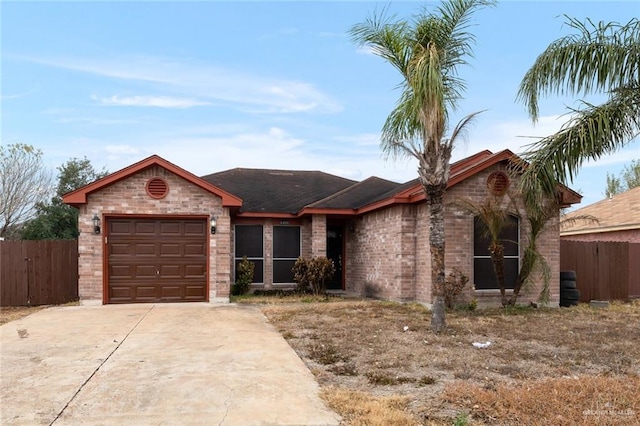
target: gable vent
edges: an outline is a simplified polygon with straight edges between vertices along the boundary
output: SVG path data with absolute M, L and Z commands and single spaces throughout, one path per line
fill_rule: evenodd
M 510 182 L 508 177 L 506 173 L 502 171 L 495 171 L 488 176 L 487 181 L 487 188 L 493 195 L 500 196 L 504 195 L 507 191 L 509 187 Z
M 159 177 L 155 177 L 148 180 L 146 186 L 146 191 L 150 197 L 157 199 L 163 198 L 167 195 L 168 191 L 168 186 L 165 180 Z

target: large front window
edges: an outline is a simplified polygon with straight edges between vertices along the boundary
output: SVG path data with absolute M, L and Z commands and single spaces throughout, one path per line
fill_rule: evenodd
M 489 249 L 491 240 L 486 231 L 486 226 L 477 216 L 474 221 L 474 280 L 476 290 L 488 290 L 499 289 L 495 275 L 492 261 Z M 510 215 L 506 226 L 502 229 L 499 238 L 504 247 L 505 287 L 509 289 L 513 289 L 519 272 L 519 221 L 516 216 Z
M 294 282 L 292 269 L 301 252 L 300 230 L 300 226 L 273 226 L 273 284 L 293 283 Z
M 264 260 L 263 241 L 263 225 L 235 225 L 235 264 L 236 272 L 235 276 L 237 277 L 237 266 L 244 256 L 255 265 L 253 283 L 263 283 Z

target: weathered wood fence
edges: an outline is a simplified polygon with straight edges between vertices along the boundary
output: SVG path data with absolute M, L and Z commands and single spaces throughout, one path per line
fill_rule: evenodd
M 640 243 L 618 242 L 591 242 L 562 240 L 560 247 L 560 270 L 576 270 L 576 284 L 580 292 L 580 302 L 586 302 L 593 300 L 627 300 L 631 298 L 640 298 Z
M 67 303 L 78 299 L 78 248 L 76 240 L 57 240 L 53 241 L 0 241 L 0 306 L 23 306 Z

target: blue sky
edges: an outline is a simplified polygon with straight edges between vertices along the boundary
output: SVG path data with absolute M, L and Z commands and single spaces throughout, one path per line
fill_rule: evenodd
M 385 161 L 379 148 L 379 131 L 399 95 L 400 76 L 388 63 L 351 43 L 347 30 L 388 3 L 358 2 L 5 2 L 0 3 L 1 22 L 2 86 L 2 144 L 21 142 L 41 148 L 48 166 L 54 168 L 73 157 L 88 157 L 96 167 L 115 171 L 155 153 L 198 175 L 239 167 L 320 170 L 358 180 L 374 175 L 400 182 L 416 178 L 416 163 L 408 160 Z M 639 2 L 534 2 L 506 1 L 476 14 L 473 28 L 477 41 L 471 65 L 460 70 L 469 87 L 452 121 L 474 111 L 487 110 L 475 121 L 468 138 L 454 150 L 454 161 L 484 149 L 523 151 L 525 145 L 560 128 L 567 106 L 576 106 L 575 99 L 548 98 L 541 103 L 541 121 L 533 128 L 523 105 L 515 102 L 518 85 L 525 72 L 550 42 L 568 33 L 562 14 L 582 19 L 625 22 L 640 14 Z M 585 166 L 572 186 L 585 195 L 582 206 L 603 198 L 606 172 L 617 174 L 624 165 L 640 157 L 640 145 L 637 140 L 622 151 Z M 389 2 L 389 11 L 408 18 L 434 2 Z

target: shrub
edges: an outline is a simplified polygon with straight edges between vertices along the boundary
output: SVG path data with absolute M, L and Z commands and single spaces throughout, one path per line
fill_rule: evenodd
M 326 292 L 326 285 L 333 276 L 335 272 L 333 261 L 325 257 L 321 257 L 306 259 L 301 257 L 297 259 L 292 270 L 294 274 L 294 279 L 300 292 L 306 292 L 309 288 L 315 296 Z
M 459 296 L 470 279 L 465 275 L 457 268 L 453 268 L 445 280 L 444 291 L 445 303 L 447 308 L 452 309 L 455 307 L 455 299 Z
M 255 265 L 251 262 L 250 262 L 245 255 L 238 264 L 237 269 L 237 273 L 236 282 L 233 284 L 231 293 L 236 296 L 245 294 L 249 291 L 254 275 L 254 271 Z

